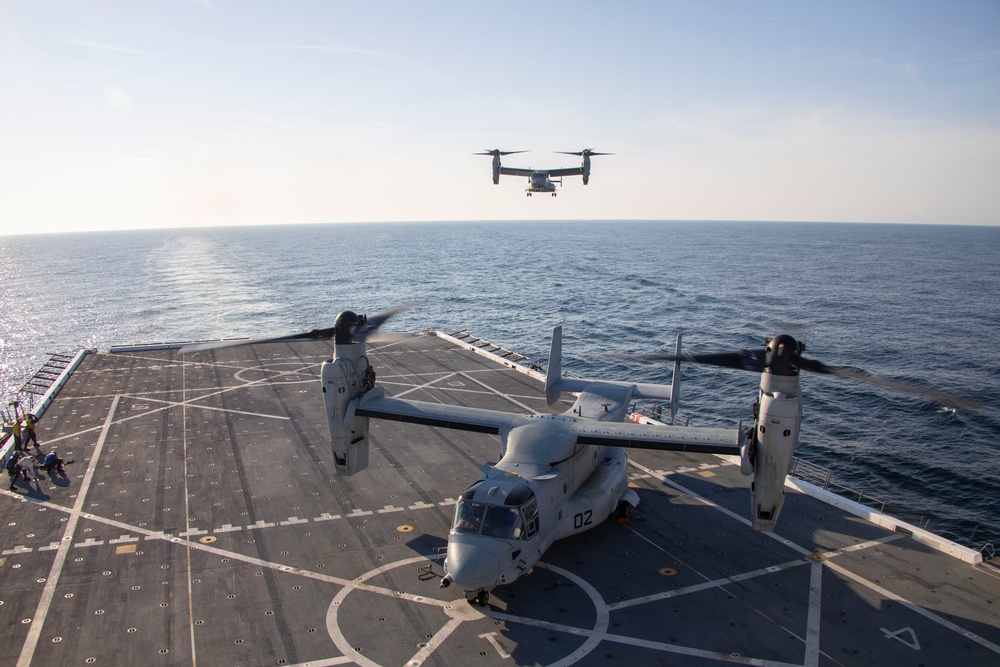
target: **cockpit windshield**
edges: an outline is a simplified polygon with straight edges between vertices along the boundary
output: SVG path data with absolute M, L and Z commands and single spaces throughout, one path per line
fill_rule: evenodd
M 519 509 L 499 506 L 490 506 L 487 510 L 481 535 L 506 539 L 524 539 L 523 520 Z
M 519 486 L 506 497 L 507 504 L 501 505 L 471 500 L 479 483 L 470 488 L 457 503 L 453 531 L 465 534 L 476 534 L 503 539 L 528 539 L 538 531 L 538 509 L 534 495 L 527 486 Z
M 484 503 L 476 502 L 462 499 L 457 503 L 455 520 L 453 528 L 457 533 L 478 534 L 481 530 L 486 507 Z

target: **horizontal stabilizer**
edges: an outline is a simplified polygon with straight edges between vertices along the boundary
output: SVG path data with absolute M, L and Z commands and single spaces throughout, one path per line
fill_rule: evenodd
M 547 404 L 551 407 L 557 403 L 560 397 L 560 392 L 565 391 L 573 393 L 579 393 L 587 390 L 595 381 L 591 379 L 568 377 L 563 377 L 561 367 L 562 335 L 562 326 L 556 326 L 553 330 L 552 338 L 545 382 L 545 388 Z M 674 392 L 671 385 L 667 385 L 648 383 L 637 383 L 600 380 L 600 384 L 632 388 L 632 399 L 643 399 L 667 401 L 672 401 Z M 675 379 L 679 374 L 679 370 L 675 368 Z

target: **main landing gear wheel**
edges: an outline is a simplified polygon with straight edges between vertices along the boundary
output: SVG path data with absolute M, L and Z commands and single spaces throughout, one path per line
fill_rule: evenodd
M 634 508 L 631 504 L 624 500 L 620 500 L 615 511 L 611 515 L 616 517 L 619 522 L 627 523 L 631 517 Z
M 475 602 L 478 606 L 483 607 L 488 605 L 490 596 L 488 591 L 484 589 L 479 589 L 476 593 L 474 597 L 470 602 Z

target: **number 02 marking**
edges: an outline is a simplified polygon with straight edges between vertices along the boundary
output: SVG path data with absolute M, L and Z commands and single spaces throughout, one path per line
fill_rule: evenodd
M 592 510 L 588 510 L 582 513 L 578 513 L 574 515 L 574 529 L 578 529 L 592 524 Z

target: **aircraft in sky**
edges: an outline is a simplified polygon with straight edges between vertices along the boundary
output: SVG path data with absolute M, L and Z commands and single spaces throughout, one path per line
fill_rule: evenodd
M 524 176 L 528 178 L 528 184 L 526 188 L 526 196 L 531 196 L 535 193 L 550 193 L 554 198 L 557 194 L 556 184 L 562 185 L 562 176 L 582 176 L 584 186 L 589 183 L 592 156 L 613 155 L 612 153 L 601 153 L 589 148 L 573 152 L 556 151 L 556 153 L 571 155 L 582 156 L 581 166 L 572 168 L 540 169 L 504 167 L 501 162 L 501 156 L 527 152 L 529 151 L 502 151 L 498 149 L 487 150 L 473 155 L 486 155 L 493 156 L 492 166 L 494 184 L 499 184 L 500 175 Z M 560 179 L 554 182 L 553 178 Z

